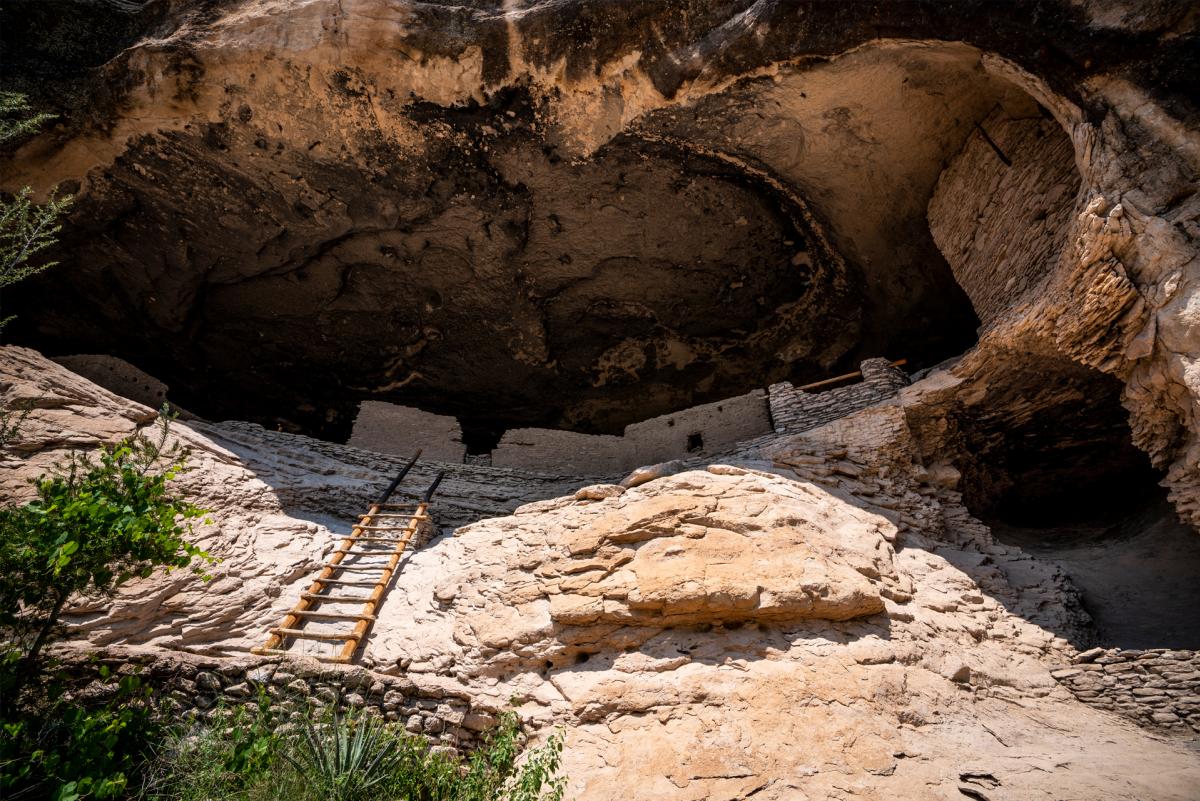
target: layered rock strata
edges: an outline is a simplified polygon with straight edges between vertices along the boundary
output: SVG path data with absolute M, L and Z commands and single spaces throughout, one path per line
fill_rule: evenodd
M 413 552 L 382 607 L 361 659 L 385 684 L 404 683 L 405 701 L 357 692 L 384 715 L 411 707 L 429 713 L 408 724 L 437 730 L 441 703 L 453 708 L 448 720 L 494 714 L 512 704 L 536 730 L 567 729 L 566 769 L 576 798 L 626 798 L 631 785 L 656 798 L 943 797 L 978 794 L 994 800 L 1038 797 L 1187 799 L 1200 777 L 1195 752 L 1182 741 L 1152 737 L 1123 717 L 1082 702 L 1053 676 L 1089 638 L 1088 620 L 1061 571 L 995 539 L 962 505 L 953 466 L 923 461 L 909 421 L 920 383 L 893 400 L 800 434 L 757 443 L 740 457 L 628 488 L 595 484 L 459 528 Z M 180 649 L 231 654 L 257 643 L 267 622 L 286 611 L 320 559 L 326 536 L 349 519 L 307 520 L 279 502 L 264 466 L 299 458 L 308 439 L 277 433 L 231 452 L 204 428 L 179 428 L 201 473 L 183 476 L 179 487 L 213 510 L 214 525 L 198 531 L 201 543 L 223 558 L 211 583 L 175 573 L 131 585 L 110 604 L 76 603 L 68 615 L 79 644 L 143 643 L 161 654 Z M 30 377 L 4 384 L 6 406 L 34 381 L 45 402 L 32 410 L 8 475 L 30 476 L 67 448 L 92 445 L 150 421 L 150 410 L 118 399 L 27 351 L 5 349 L 6 375 L 28 368 Z M 238 666 L 225 678 L 219 663 L 212 695 L 253 690 Z M 354 481 L 315 472 L 308 486 L 352 487 Z M 201 681 L 188 657 L 182 681 Z M 163 674 L 166 694 L 187 686 Z M 291 439 L 291 456 L 274 448 Z

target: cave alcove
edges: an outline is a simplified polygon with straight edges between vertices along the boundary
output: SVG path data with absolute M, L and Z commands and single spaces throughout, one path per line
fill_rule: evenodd
M 963 45 L 867 47 L 819 65 L 784 66 L 771 77 L 749 77 L 690 105 L 652 110 L 585 153 L 571 152 L 555 131 L 551 102 L 528 86 L 508 86 L 464 105 L 407 104 L 403 111 L 422 136 L 417 147 L 395 148 L 374 139 L 357 162 L 333 145 L 342 131 L 298 141 L 264 121 L 251 92 L 228 120 L 138 136 L 112 165 L 88 174 L 64 233 L 57 268 L 12 292 L 21 313 L 9 332 L 15 341 L 54 356 L 99 352 L 122 358 L 170 385 L 172 400 L 206 418 L 237 419 L 344 442 L 361 400 L 382 400 L 459 418 L 471 453 L 485 453 L 508 429 L 531 426 L 613 434 L 638 421 L 789 380 L 799 384 L 855 369 L 864 357 L 906 358 L 911 370 L 934 364 L 970 348 L 980 320 L 931 236 L 924 209 L 943 168 L 996 108 L 1018 116 L 1037 112 L 1027 95 L 981 68 L 979 52 Z M 357 98 L 336 74 L 329 85 L 348 104 Z

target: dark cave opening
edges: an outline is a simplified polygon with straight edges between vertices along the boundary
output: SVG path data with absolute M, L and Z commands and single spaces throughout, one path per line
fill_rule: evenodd
M 462 441 L 468 455 L 482 455 L 491 453 L 497 447 L 507 428 L 498 425 L 493 421 L 481 420 L 477 418 L 463 418 L 458 418 L 462 431 Z
M 1121 384 L 1116 378 L 1064 361 L 1024 357 L 1006 365 L 1009 384 L 963 418 L 964 450 L 974 456 L 964 472 L 964 499 L 974 514 L 990 526 L 997 540 L 1059 565 L 1081 594 L 1082 604 L 1093 620 L 1097 643 L 1111 648 L 1200 648 L 1200 619 L 1192 612 L 1200 602 L 1200 588 L 1193 579 L 1200 566 L 1200 541 L 1193 530 L 1179 520 L 1159 483 L 1163 476 L 1132 443 L 1126 410 L 1120 404 Z
M 936 363 L 971 346 L 979 320 L 927 235 L 909 263 L 864 266 L 845 254 L 815 212 L 764 174 L 678 145 L 622 133 L 587 159 L 565 160 L 535 134 L 538 110 L 526 91 L 513 89 L 466 107 L 413 106 L 409 113 L 447 134 L 420 163 L 399 163 L 382 175 L 316 161 L 308 152 L 261 150 L 258 137 L 229 125 L 222 129 L 219 153 L 205 132 L 145 136 L 83 194 L 64 232 L 59 267 L 13 292 L 20 316 L 7 334 L 48 354 L 103 353 L 119 356 L 169 385 L 172 401 L 205 418 L 242 420 L 345 442 L 361 400 L 382 400 L 460 419 L 469 453 L 490 451 L 505 430 L 529 426 L 618 435 L 627 424 L 790 380 L 799 384 L 856 369 L 859 361 L 902 343 L 911 370 Z M 265 160 L 305 176 L 306 189 L 248 183 L 243 165 Z M 188 214 L 145 166 L 180 165 L 172 184 L 189 186 Z M 892 285 L 904 285 L 903 302 L 890 293 Z

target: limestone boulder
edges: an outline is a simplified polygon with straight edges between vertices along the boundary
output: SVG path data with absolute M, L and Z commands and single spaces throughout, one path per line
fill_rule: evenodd
M 563 538 L 567 554 L 548 561 L 540 571 L 557 590 L 550 595 L 550 616 L 556 622 L 571 626 L 612 623 L 656 626 L 730 622 L 791 621 L 812 618 L 842 620 L 883 612 L 882 598 L 869 577 L 880 578 L 880 567 L 890 572 L 890 550 L 873 521 L 838 509 L 817 493 L 784 499 L 766 494 L 770 479 L 754 476 L 719 476 L 705 472 L 689 472 L 660 482 L 653 493 L 630 493 L 631 500 L 599 513 Z

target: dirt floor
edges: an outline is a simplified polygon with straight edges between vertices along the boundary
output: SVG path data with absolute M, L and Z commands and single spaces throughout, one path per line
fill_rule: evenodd
M 1017 527 L 994 521 L 990 522 L 997 540 L 1017 546 L 1038 557 L 1058 562 L 1082 593 L 1085 606 L 1094 619 L 1101 646 L 1127 648 L 1200 648 L 1200 584 L 1195 578 L 1200 570 L 1200 534 L 1179 521 L 1165 498 L 1159 498 L 1109 525 L 1093 522 L 1047 528 Z

